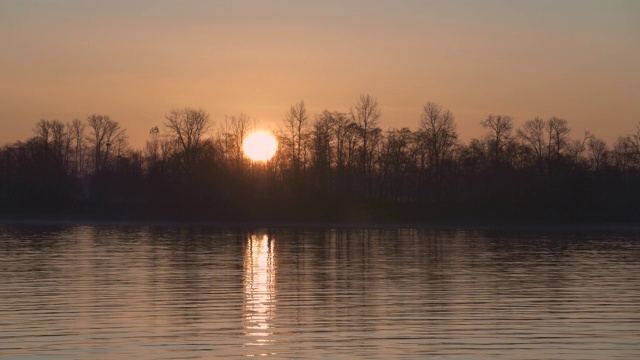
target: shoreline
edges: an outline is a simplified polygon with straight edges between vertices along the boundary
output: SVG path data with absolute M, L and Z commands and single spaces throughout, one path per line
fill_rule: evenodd
M 570 231 L 575 232 L 590 231 L 623 232 L 640 232 L 640 222 L 604 222 L 600 223 L 560 222 L 493 222 L 489 221 L 431 222 L 344 222 L 330 221 L 324 222 L 286 221 L 214 221 L 192 220 L 150 220 L 96 219 L 40 219 L 34 218 L 24 219 L 0 218 L 0 226 L 103 226 L 126 227 L 178 227 L 224 229 L 251 229 L 255 228 L 282 229 L 334 229 L 338 230 L 361 229 L 416 229 L 449 231 L 460 230 L 471 231 L 475 230 L 492 231 Z

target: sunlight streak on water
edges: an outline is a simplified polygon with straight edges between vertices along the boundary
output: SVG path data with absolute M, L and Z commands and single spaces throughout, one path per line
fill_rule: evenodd
M 268 345 L 270 341 L 269 337 L 272 333 L 272 321 L 275 311 L 275 281 L 276 273 L 274 255 L 274 249 L 275 241 L 266 235 L 259 235 L 253 234 L 248 237 L 245 253 L 245 262 L 244 289 L 245 305 L 246 335 L 251 339 L 247 342 L 247 346 L 260 345 Z M 257 354 L 248 354 L 248 356 L 259 355 L 268 355 L 268 353 L 261 352 Z

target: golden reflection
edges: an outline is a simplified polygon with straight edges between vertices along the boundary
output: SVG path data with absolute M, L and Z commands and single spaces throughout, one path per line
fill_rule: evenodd
M 245 345 L 265 345 L 271 342 L 270 337 L 272 333 L 272 322 L 275 310 L 275 283 L 274 240 L 263 234 L 258 235 L 253 234 L 247 238 L 244 259 L 244 291 L 245 309 L 244 313 L 245 327 L 245 334 L 250 338 Z M 248 355 L 267 355 L 266 353 Z

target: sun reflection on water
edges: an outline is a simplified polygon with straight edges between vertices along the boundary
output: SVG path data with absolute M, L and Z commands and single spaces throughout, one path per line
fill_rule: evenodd
M 275 311 L 275 283 L 274 240 L 263 234 L 258 235 L 253 234 L 248 237 L 244 257 L 244 291 L 245 309 L 244 313 L 245 327 L 245 335 L 249 337 L 245 345 L 266 345 L 271 342 L 270 335 L 272 335 L 272 322 Z M 248 356 L 261 355 L 269 355 L 266 353 L 256 353 Z

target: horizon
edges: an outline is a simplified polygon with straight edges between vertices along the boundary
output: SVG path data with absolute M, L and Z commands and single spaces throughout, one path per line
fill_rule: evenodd
M 302 3 L 288 1 L 260 2 L 112 2 L 106 3 L 17 1 L 0 3 L 0 47 L 11 50 L 0 61 L 0 95 L 0 145 L 5 145 L 33 136 L 32 127 L 41 119 L 68 121 L 85 118 L 91 114 L 106 114 L 126 128 L 132 148 L 143 147 L 151 127 L 163 125 L 165 115 L 171 108 L 201 107 L 212 115 L 217 129 L 227 115 L 245 113 L 265 129 L 275 129 L 291 106 L 303 99 L 312 118 L 324 110 L 347 112 L 361 93 L 378 98 L 382 112 L 380 127 L 417 129 L 422 106 L 430 100 L 452 111 L 462 143 L 485 133 L 480 124 L 489 114 L 511 115 L 516 127 L 537 116 L 546 119 L 555 115 L 568 121 L 572 137 L 580 137 L 586 129 L 612 146 L 616 138 L 634 132 L 640 120 L 640 71 L 636 70 L 640 59 L 640 1 L 486 2 L 369 1 Z

